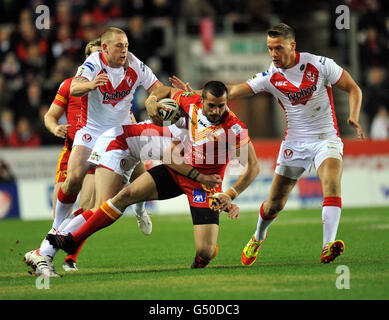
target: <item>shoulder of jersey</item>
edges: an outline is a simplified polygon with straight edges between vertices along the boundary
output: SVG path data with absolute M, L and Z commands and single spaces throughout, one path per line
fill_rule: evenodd
M 313 54 L 307 52 L 303 52 L 301 53 L 300 54 L 300 59 L 303 61 L 310 62 L 316 64 L 325 65 L 328 59 L 327 57 Z
M 134 53 L 129 52 L 130 58 L 129 56 L 129 61 L 128 66 L 129 66 L 136 69 L 138 68 L 140 71 L 145 72 L 146 66 L 146 64 L 144 63 L 133 54 Z
M 70 77 L 72 78 L 68 78 L 61 82 L 61 84 L 59 85 L 58 92 L 63 86 L 64 88 L 64 89 L 68 87 L 70 88 L 71 83 L 74 77 Z
M 181 102 L 181 97 L 189 99 L 186 101 L 189 103 L 194 103 L 199 105 L 197 106 L 201 106 L 199 104 L 201 101 L 201 96 L 193 92 L 189 92 L 181 91 L 183 92 L 178 92 L 178 94 L 176 97 L 176 101 L 179 100 L 177 101 Z
M 261 72 L 254 75 L 250 78 L 247 81 L 247 82 L 252 81 L 257 79 L 266 78 L 270 76 L 270 73 L 268 69 L 267 71 Z
M 99 64 L 100 60 L 100 56 L 99 55 L 101 51 L 99 50 L 93 53 L 87 58 L 83 64 L 83 66 L 87 67 L 91 72 L 94 72 Z
M 228 110 L 228 115 L 225 121 L 225 125 L 230 128 L 239 128 L 239 133 L 241 130 L 241 129 L 245 127 L 244 123 L 230 110 Z M 235 134 L 240 134 L 238 133 L 237 133 L 233 130 Z

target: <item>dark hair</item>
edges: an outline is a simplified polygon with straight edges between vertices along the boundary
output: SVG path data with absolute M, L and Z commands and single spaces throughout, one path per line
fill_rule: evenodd
M 284 23 L 281 23 L 267 30 L 267 35 L 272 38 L 277 38 L 281 36 L 282 36 L 286 39 L 290 39 L 294 40 L 295 38 L 295 33 L 293 28 L 288 25 Z
M 206 95 L 208 92 L 210 93 L 217 98 L 222 96 L 225 94 L 226 94 L 228 98 L 228 90 L 225 84 L 219 81 L 208 81 L 204 86 L 202 92 L 202 97 L 204 101 L 206 99 Z

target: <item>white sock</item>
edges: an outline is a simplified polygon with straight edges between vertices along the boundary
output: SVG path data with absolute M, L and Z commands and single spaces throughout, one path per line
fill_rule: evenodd
M 323 248 L 328 242 L 332 242 L 335 241 L 341 214 L 341 208 L 336 206 L 323 206 L 322 211 L 323 233 Z
M 57 201 L 55 211 L 55 216 L 53 224 L 53 228 L 58 229 L 59 229 L 59 227 L 66 218 L 71 210 L 74 204 L 75 203 L 64 203 L 60 202 L 57 198 Z
M 48 240 L 44 239 L 41 244 L 41 246 L 39 250 L 39 253 L 44 256 L 49 256 L 53 258 L 54 258 L 57 252 L 57 249 L 56 249 L 50 244 Z
M 273 222 L 277 216 L 278 215 L 276 215 L 269 219 L 264 219 L 265 215 L 263 208 L 263 203 L 262 203 L 258 217 L 257 228 L 254 235 L 256 240 L 259 241 L 263 241 L 266 237 L 267 230 L 268 228 Z
M 58 231 L 60 231 L 64 229 L 75 217 L 73 213 L 67 217 L 60 225 L 58 228 Z
M 73 233 L 80 229 L 81 227 L 86 221 L 82 214 L 79 214 L 70 221 L 64 228 L 59 230 L 61 234 L 66 235 L 69 233 Z
M 58 193 L 55 211 L 53 226 L 57 230 L 61 224 L 66 218 L 69 214 L 75 202 L 76 202 L 78 193 L 76 194 L 66 194 L 62 191 L 62 187 L 60 187 Z
M 145 202 L 139 202 L 141 203 L 136 203 L 135 205 L 135 209 L 134 209 L 137 215 L 141 215 L 145 210 Z
M 259 241 L 263 241 L 266 237 L 267 230 L 270 225 L 272 224 L 275 219 L 276 218 L 270 219 L 264 219 L 260 216 L 262 215 L 260 213 L 258 217 L 257 227 L 256 231 L 254 235 L 256 240 Z

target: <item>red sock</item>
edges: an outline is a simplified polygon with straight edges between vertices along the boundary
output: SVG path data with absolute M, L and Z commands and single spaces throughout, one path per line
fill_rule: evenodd
M 82 215 L 86 221 L 94 214 L 92 210 L 89 210 L 82 212 Z
M 110 225 L 118 219 L 122 215 L 113 209 L 105 202 L 85 223 L 78 231 L 72 234 L 74 239 L 76 243 L 80 243 L 88 237 L 97 231 Z
M 273 216 L 272 217 L 266 216 L 263 208 L 264 204 L 264 201 L 261 205 L 260 210 L 260 214 L 262 219 L 265 220 L 273 220 L 279 215 L 277 214 L 276 214 Z
M 78 215 L 83 213 L 84 211 L 84 209 L 82 208 L 80 208 L 74 212 L 73 213 L 74 217 L 78 216 Z
M 59 201 L 65 204 L 70 204 L 75 203 L 77 199 L 78 193 L 74 194 L 66 194 L 63 192 L 61 186 L 58 191 L 58 195 L 57 197 Z

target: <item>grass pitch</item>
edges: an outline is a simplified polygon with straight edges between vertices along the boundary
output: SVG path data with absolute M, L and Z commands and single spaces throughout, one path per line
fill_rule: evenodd
M 22 261 L 25 252 L 37 248 L 51 225 L 51 221 L 34 221 L 6 220 L 0 221 L 0 300 L 13 299 L 82 299 L 201 300 L 316 299 L 389 299 L 389 252 L 388 248 L 389 222 L 389 208 L 371 208 L 367 209 L 343 209 L 338 235 L 345 243 L 345 253 L 332 264 L 324 265 L 320 263 L 322 236 L 321 209 L 282 212 L 270 228 L 268 237 L 261 249 L 259 258 L 252 267 L 243 267 L 240 262 L 240 256 L 243 248 L 255 230 L 257 219 L 257 212 L 242 212 L 239 220 L 230 221 L 224 213 L 220 218 L 219 253 L 206 269 L 191 270 L 190 265 L 195 254 L 192 225 L 190 215 L 153 216 L 153 234 L 146 237 L 138 230 L 135 217 L 124 217 L 111 226 L 93 235 L 86 243 L 78 259 L 79 272 L 69 274 L 62 271 L 63 252 L 58 253 L 55 260 L 57 272 L 64 274 L 62 278 L 50 279 L 50 290 L 40 290 L 36 289 L 36 278 L 26 273 L 29 269 Z M 336 285 L 338 277 L 346 274 L 337 272 L 337 266 L 346 266 L 350 273 L 350 289 L 338 289 Z

